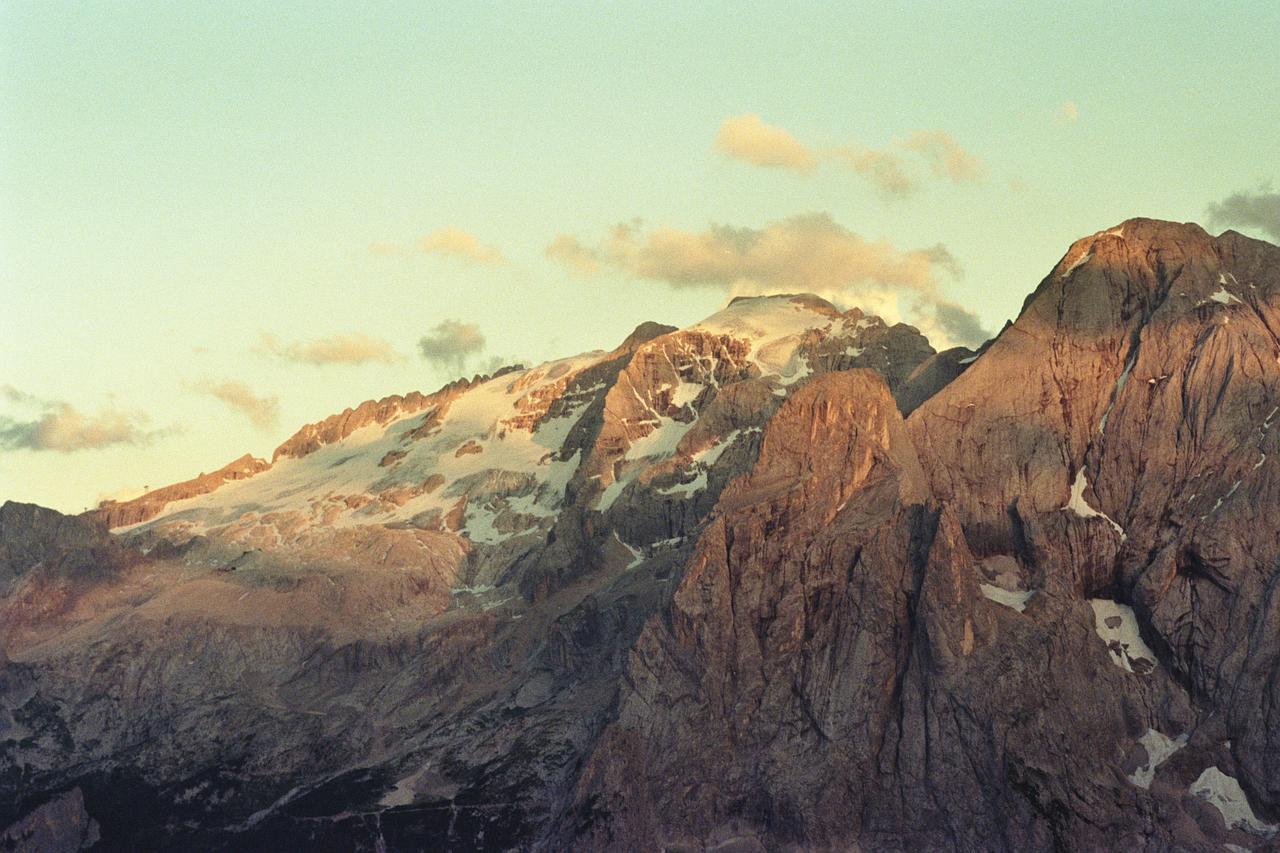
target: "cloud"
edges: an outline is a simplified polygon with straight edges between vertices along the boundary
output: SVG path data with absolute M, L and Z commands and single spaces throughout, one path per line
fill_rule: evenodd
M 598 247 L 573 241 L 598 264 L 644 280 L 660 282 L 676 288 L 716 288 L 731 296 L 810 291 L 841 305 L 857 305 L 895 323 L 905 315 L 920 324 L 931 325 L 940 343 L 975 340 L 980 325 L 965 326 L 957 308 L 941 296 L 940 275 L 956 278 L 963 273 L 955 257 L 943 245 L 905 250 L 886 240 L 869 240 L 837 223 L 828 214 L 812 213 L 754 228 L 714 225 L 699 233 L 666 227 L 645 231 L 636 223 L 614 226 Z M 939 312 L 945 304 L 954 310 Z
M 455 227 L 447 227 L 425 235 L 419 242 L 419 249 L 426 253 L 463 260 L 467 262 L 484 264 L 505 262 L 500 249 L 483 243 L 472 233 Z
M 1057 124 L 1064 125 L 1077 123 L 1079 112 L 1078 105 L 1073 100 L 1067 100 L 1061 106 L 1055 120 Z
M 444 320 L 419 340 L 419 349 L 423 359 L 431 363 L 451 367 L 459 371 L 463 369 L 469 357 L 479 353 L 484 349 L 486 341 L 478 326 L 455 320 Z
M 935 177 L 958 183 L 981 181 L 986 175 L 986 168 L 979 158 L 965 149 L 953 136 L 942 130 L 917 130 L 881 150 L 854 143 L 821 150 L 809 147 L 785 129 L 767 124 L 756 114 L 729 117 L 722 124 L 715 140 L 715 148 L 725 155 L 762 167 L 787 169 L 804 174 L 813 173 L 821 164 L 830 163 L 851 170 L 869 181 L 883 198 L 894 200 L 902 199 L 916 191 L 921 184 L 920 165 Z M 579 251 L 575 256 L 584 268 L 594 260 Z M 558 249 L 568 254 L 574 247 L 567 242 Z
M 360 333 L 337 334 L 306 341 L 282 343 L 273 335 L 263 332 L 257 350 L 286 360 L 320 366 L 333 364 L 358 365 L 373 362 L 389 364 L 402 360 L 402 356 L 385 340 Z
M 547 257 L 560 263 L 576 273 L 588 275 L 600 272 L 601 260 L 597 253 L 583 244 L 577 237 L 567 234 L 558 234 L 546 248 L 544 253 Z
M 955 303 L 939 300 L 934 307 L 935 317 L 943 337 L 957 343 L 971 348 L 975 348 L 993 336 L 984 328 L 976 314 Z
M 1214 227 L 1226 226 L 1231 227 L 1235 226 L 1257 230 L 1267 235 L 1274 241 L 1280 243 L 1280 192 L 1273 192 L 1269 186 L 1263 186 L 1257 193 L 1238 192 L 1231 195 L 1222 201 L 1210 204 L 1208 211 L 1208 219 Z
M 905 162 L 901 156 L 891 151 L 880 151 L 859 146 L 849 145 L 832 150 L 831 157 L 869 180 L 883 196 L 890 198 L 903 198 L 918 189 L 918 183 L 908 175 Z
M 259 429 L 270 430 L 277 425 L 279 417 L 279 397 L 259 397 L 245 384 L 236 380 L 216 381 L 207 379 L 200 382 L 186 384 L 189 390 L 215 398 L 234 411 L 244 415 Z
M 747 162 L 760 167 L 786 169 L 803 173 L 809 173 L 815 170 L 818 164 L 817 155 L 786 130 L 766 124 L 757 114 L 745 114 L 725 119 L 718 131 L 714 144 L 716 149 L 727 156 Z
M 907 139 L 897 142 L 900 147 L 917 153 L 927 161 L 935 176 L 948 178 L 955 182 L 978 182 L 985 176 L 986 168 L 978 158 L 966 150 L 949 134 L 941 130 L 914 131 Z
M 0 449 L 68 452 L 122 445 L 144 446 L 173 430 L 147 430 L 148 417 L 144 413 L 112 407 L 103 407 L 94 415 L 85 414 L 70 404 L 62 401 L 46 401 L 8 386 L 2 388 L 5 400 L 39 410 L 39 414 L 28 419 L 0 416 Z

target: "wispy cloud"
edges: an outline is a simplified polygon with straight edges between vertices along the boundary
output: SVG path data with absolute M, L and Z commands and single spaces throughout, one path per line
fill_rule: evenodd
M 892 151 L 879 151 L 874 149 L 851 145 L 833 149 L 830 154 L 834 160 L 850 168 L 870 181 L 881 195 L 891 198 L 903 198 L 918 189 L 918 183 L 909 176 L 904 158 Z
M 919 324 L 929 325 L 944 342 L 977 343 L 987 337 L 975 315 L 941 297 L 940 274 L 958 278 L 962 271 L 953 255 L 943 245 L 905 250 L 886 240 L 869 240 L 837 223 L 827 214 L 813 213 L 754 228 L 714 225 L 699 233 L 671 228 L 644 230 L 636 224 L 615 226 L 598 246 L 589 246 L 573 238 L 582 252 L 602 268 L 607 267 L 633 276 L 679 288 L 715 288 L 731 295 L 810 291 L 842 305 L 857 305 L 895 322 L 905 314 Z
M 1057 124 L 1064 125 L 1074 124 L 1078 121 L 1079 113 L 1079 108 L 1077 103 L 1072 100 L 1066 100 L 1060 107 L 1055 120 Z
M 230 409 L 245 416 L 259 429 L 268 430 L 272 429 L 277 425 L 279 418 L 279 398 L 274 396 L 269 397 L 256 395 L 244 382 L 233 380 L 216 381 L 209 378 L 198 382 L 187 383 L 186 387 L 193 392 L 213 397 Z
M 915 152 L 925 159 L 935 176 L 948 178 L 954 182 L 975 182 L 984 179 L 986 171 L 985 167 L 977 157 L 968 151 L 952 136 L 944 131 L 935 129 L 914 132 L 897 144 L 904 149 Z
M 722 154 L 759 167 L 785 169 L 804 174 L 814 173 L 823 162 L 851 170 L 871 183 L 878 193 L 888 199 L 902 199 L 916 191 L 928 175 L 958 183 L 979 182 L 986 176 L 986 167 L 978 157 L 966 149 L 950 134 L 942 130 L 916 130 L 881 150 L 853 142 L 824 150 L 808 145 L 783 128 L 766 124 L 757 114 L 746 114 L 727 118 L 720 127 L 713 146 Z
M 142 412 L 109 406 L 101 408 L 96 414 L 86 414 L 68 402 L 44 400 L 10 386 L 3 386 L 0 390 L 6 400 L 37 412 L 27 418 L 0 415 L 0 449 L 68 452 L 122 445 L 144 446 L 165 435 L 172 433 L 174 429 L 148 430 L 149 417 Z
M 1210 204 L 1208 210 L 1208 220 L 1214 227 L 1233 226 L 1257 230 L 1267 235 L 1274 241 L 1280 244 L 1280 192 L 1272 191 L 1271 186 L 1265 186 L 1255 193 L 1241 192 L 1234 193 L 1221 201 Z
M 305 341 L 282 342 L 272 334 L 262 333 L 257 350 L 290 361 L 315 365 L 357 365 L 375 362 L 390 364 L 402 360 L 402 356 L 387 341 L 361 333 L 337 334 Z
M 437 365 L 446 366 L 461 372 L 470 357 L 479 353 L 484 349 L 486 341 L 477 324 L 464 323 L 458 320 L 445 320 L 437 325 L 419 341 L 419 351 L 424 360 Z
M 470 263 L 483 264 L 503 263 L 504 259 L 502 252 L 495 247 L 484 243 L 472 233 L 452 226 L 429 233 L 420 239 L 418 248 L 425 253 L 457 259 Z
M 715 139 L 715 148 L 727 156 L 747 162 L 760 167 L 784 169 L 805 173 L 814 171 L 818 163 L 817 155 L 786 130 L 765 123 L 759 115 L 745 114 L 724 119 Z

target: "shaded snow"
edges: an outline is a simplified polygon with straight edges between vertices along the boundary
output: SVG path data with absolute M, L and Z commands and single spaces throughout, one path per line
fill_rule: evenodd
M 618 544 L 628 551 L 632 558 L 626 567 L 629 570 L 637 567 L 643 563 L 645 559 L 643 551 L 623 541 L 617 531 L 614 531 L 614 537 Z
M 666 488 L 660 489 L 659 493 L 665 495 L 679 495 L 687 497 L 706 488 L 708 483 L 706 470 L 700 470 L 693 480 L 684 483 L 680 483 Z
M 1144 789 L 1149 789 L 1157 768 L 1188 743 L 1188 737 L 1185 733 L 1176 738 L 1171 738 L 1153 729 L 1149 729 L 1139 740 L 1147 752 L 1148 760 L 1145 766 L 1137 769 L 1128 778 L 1132 783 Z
M 679 442 L 694 424 L 694 421 L 684 422 L 665 417 L 659 417 L 654 430 L 632 442 L 626 451 L 623 458 L 629 460 L 653 457 L 667 457 L 675 454 Z
M 1098 430 L 1100 434 L 1105 431 L 1110 415 L 1122 391 L 1130 377 L 1137 360 L 1138 350 L 1134 348 L 1126 360 L 1125 366 L 1115 385 L 1107 407 L 1100 421 Z
M 684 407 L 694 402 L 699 395 L 704 391 L 706 386 L 700 383 L 694 383 L 683 381 L 674 389 L 671 398 L 672 405 L 679 407 Z
M 1136 617 L 1132 608 L 1109 599 L 1091 599 L 1089 603 L 1094 611 L 1096 633 L 1107 645 L 1114 663 L 1129 672 L 1135 672 L 1133 663 L 1142 659 L 1153 667 L 1157 657 L 1141 638 Z M 1146 671 L 1149 667 L 1143 665 L 1142 670 Z
M 1210 300 L 1223 304 L 1241 303 L 1240 299 L 1232 294 L 1223 287 L 1221 287 L 1209 296 Z
M 1214 765 L 1203 771 L 1190 787 L 1191 793 L 1203 799 L 1218 809 L 1228 827 L 1239 829 L 1269 837 L 1275 835 L 1280 826 L 1266 823 L 1257 817 L 1250 806 L 1244 792 L 1236 779 L 1223 773 Z
M 1084 492 L 1089 487 L 1083 466 L 1078 472 L 1072 486 L 1071 495 L 1066 505 L 1061 509 L 1073 511 L 1078 516 L 1087 518 L 1096 517 L 1104 519 L 1118 532 L 1122 540 L 1127 539 L 1127 535 L 1121 526 L 1104 513 L 1097 510 L 1088 504 L 1084 497 Z
M 990 600 L 1020 612 L 1024 611 L 1029 601 L 1035 594 L 1035 590 L 1024 590 L 1010 591 L 991 584 L 983 583 L 979 585 L 983 595 Z

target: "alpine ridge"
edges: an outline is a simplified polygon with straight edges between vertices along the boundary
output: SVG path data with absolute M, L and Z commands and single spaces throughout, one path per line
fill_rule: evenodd
M 1215 238 L 1196 225 L 1134 219 L 1075 242 L 1028 298 L 1017 318 L 978 350 L 935 350 L 919 331 L 801 294 L 743 298 L 684 330 L 646 322 L 617 347 L 366 403 L 296 431 L 268 460 L 246 456 L 217 471 L 73 518 L 15 502 L 0 507 L 0 828 L 0 849 L 473 850 L 1271 850 L 1280 826 L 1280 248 L 1229 231 Z

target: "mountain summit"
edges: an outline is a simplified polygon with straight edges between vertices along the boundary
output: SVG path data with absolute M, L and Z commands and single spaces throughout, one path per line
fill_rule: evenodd
M 1019 317 L 979 351 L 934 352 L 920 332 L 802 295 L 744 298 L 686 330 L 645 324 L 617 348 L 454 383 L 436 392 L 371 401 L 298 431 L 267 461 L 245 457 L 218 471 L 76 519 L 13 504 L 0 509 L 0 733 L 0 823 L 14 839 L 54 824 L 117 849 L 863 849 L 868 850 L 1269 849 L 1280 828 L 1280 515 L 1280 248 L 1229 232 L 1213 238 L 1197 226 L 1136 219 L 1075 242 L 1029 297 Z

